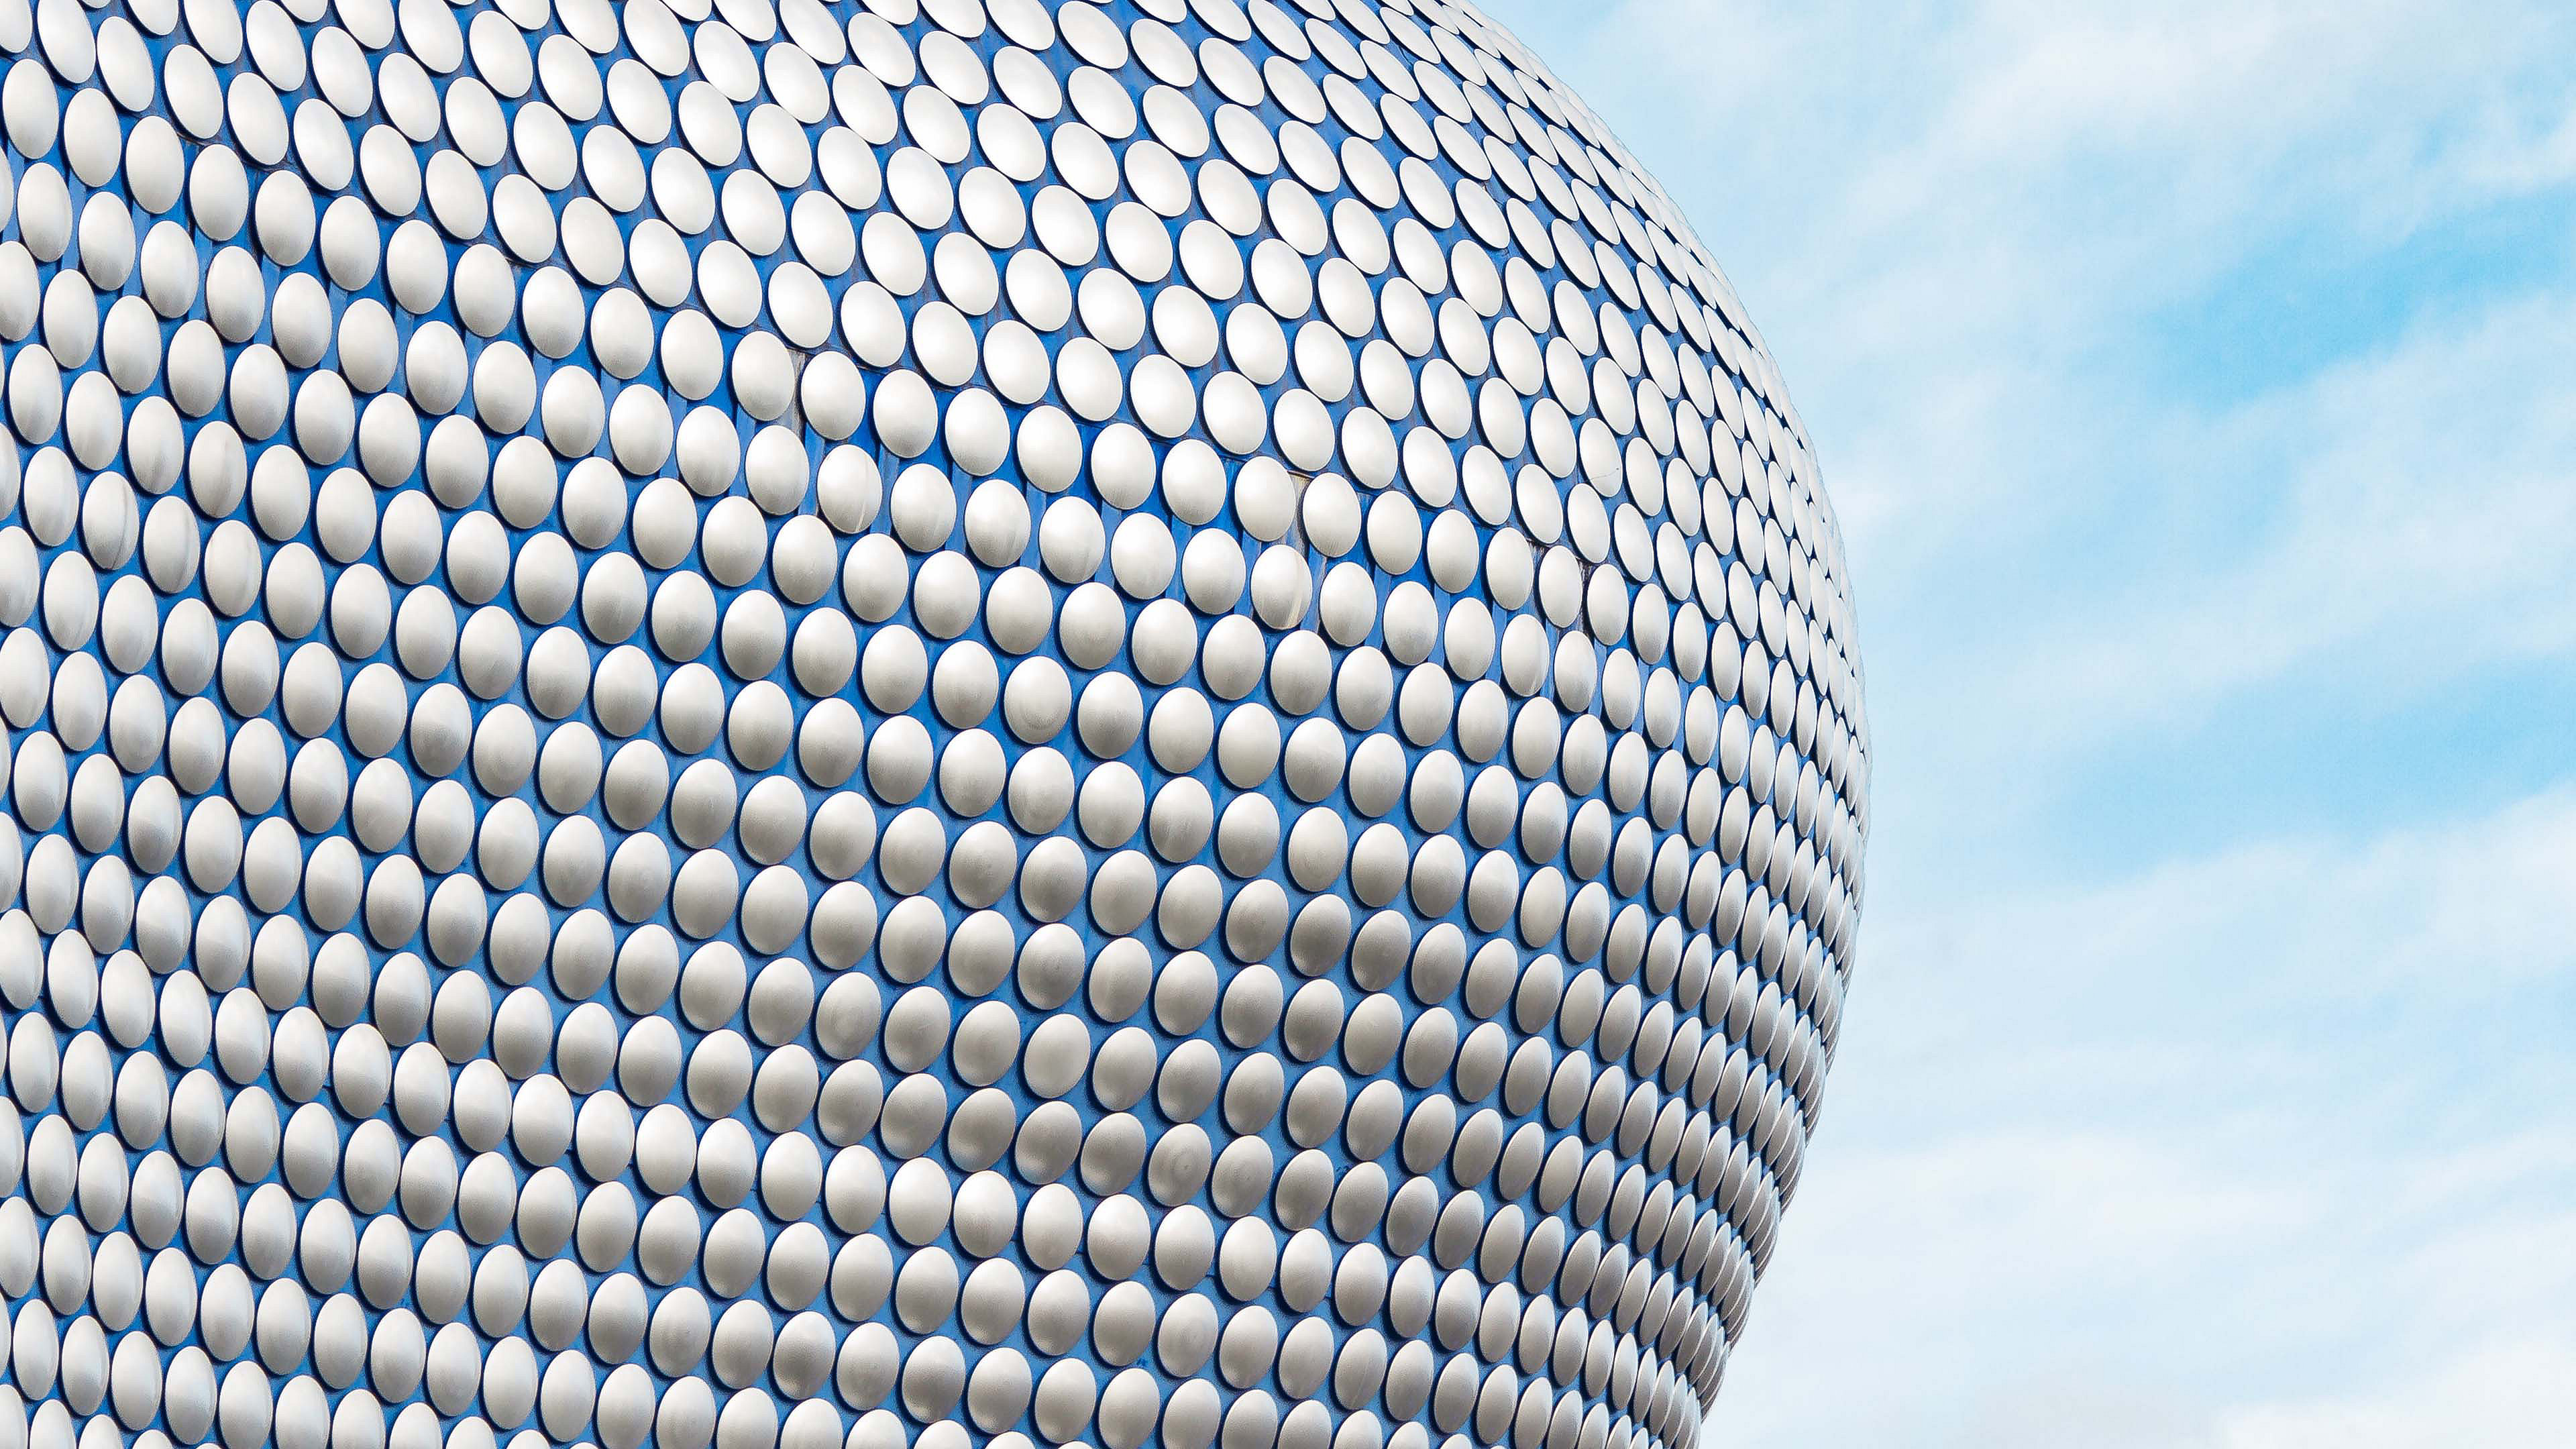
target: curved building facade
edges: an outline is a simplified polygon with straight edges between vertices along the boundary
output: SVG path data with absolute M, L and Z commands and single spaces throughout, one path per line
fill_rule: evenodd
M 1521 44 L 1454 0 L 256 0 L 0 0 L 1 717 L 8 744 L 0 859 L 2 1441 L 51 1449 L 220 1444 L 229 1449 L 883 1449 L 1094 1444 L 1113 1449 L 1687 1449 L 1698 1435 L 1812 1131 L 1851 966 L 1869 758 L 1841 541 L 1804 432 L 1738 300 L 1667 196 Z

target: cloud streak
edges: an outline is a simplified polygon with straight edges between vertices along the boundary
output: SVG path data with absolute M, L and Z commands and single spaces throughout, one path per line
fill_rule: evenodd
M 1878 921 L 1877 951 L 1909 964 L 1872 981 L 1833 1082 L 1828 1122 L 1715 1421 L 1721 1445 L 1824 1443 L 2058 1445 L 2127 1423 L 2143 1443 L 2220 1446 L 2335 1443 L 2329 1425 L 2440 1412 L 2449 1393 L 2576 1338 L 2576 1076 L 2553 1041 L 2576 996 L 2576 909 L 2561 886 L 2576 869 L 2576 791 L 2559 790 L 2452 823 L 2345 844 L 2302 838 L 2241 847 L 2063 896 L 2030 896 Z M 2459 1047 L 2495 1068 L 2462 1074 Z

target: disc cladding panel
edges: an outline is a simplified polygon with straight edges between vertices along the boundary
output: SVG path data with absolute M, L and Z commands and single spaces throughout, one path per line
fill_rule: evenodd
M 1633 1449 L 1692 1446 L 1802 1161 L 1852 962 L 1869 757 L 1840 540 L 1802 427 L 1733 293 L 1661 189 L 1527 50 L 1464 6 L 1432 0 L 790 0 L 0 1 L 1 721 L 6 721 L 0 1283 L 9 1318 L 0 1435 L 14 1445 L 354 1449 L 865 1449 L 1095 1443 L 1114 1449 Z

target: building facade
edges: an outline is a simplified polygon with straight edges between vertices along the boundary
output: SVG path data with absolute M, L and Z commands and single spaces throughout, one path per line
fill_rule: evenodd
M 0 1290 L 10 1316 L 0 1434 L 16 1444 L 314 1449 L 843 1449 L 1094 1443 L 1117 1449 L 1685 1449 L 1694 1443 L 1802 1162 L 1852 965 L 1869 756 L 1841 542 L 1806 435 L 1739 301 L 1665 193 L 1512 36 L 1447 0 L 493 0 L 0 0 L 1 721 L 7 729 Z

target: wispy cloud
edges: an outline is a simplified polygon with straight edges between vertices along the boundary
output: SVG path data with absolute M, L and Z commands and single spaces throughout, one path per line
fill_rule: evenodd
M 2230 1416 L 2215 1438 L 2221 1449 L 2411 1449 L 2440 1444 L 2478 1445 L 2482 1449 L 2561 1449 L 2576 1418 L 2576 1335 L 2563 1330 L 2543 1337 L 2476 1338 L 2439 1361 L 2432 1372 L 2359 1397 L 2328 1397 L 2265 1406 Z M 2514 1264 L 2489 1265 L 2510 1273 Z
M 2226 511 L 2233 529 L 2025 619 L 2006 621 L 2020 647 L 1985 657 L 2003 676 L 1961 681 L 2005 711 L 2045 724 L 2057 749 L 2075 748 L 2109 731 L 2193 721 L 2240 691 L 2318 665 L 2371 704 L 2433 692 L 2500 659 L 2563 651 L 2576 641 L 2576 591 L 2567 587 L 2569 558 L 2576 557 L 2576 371 L 2566 341 L 2576 333 L 2576 295 L 2524 296 L 2397 340 L 2386 352 L 2342 363 L 2203 422 L 2194 439 L 2209 483 L 2255 494 Z
M 2576 1070 L 2553 1046 L 2576 994 L 2576 792 L 2556 791 L 2489 813 L 2349 844 L 2302 838 L 2236 848 L 2063 896 L 2006 896 L 1874 923 L 1878 950 L 1907 964 L 1871 980 L 1829 1093 L 1828 1125 L 1719 1409 L 1712 1445 L 2146 1443 L 2220 1448 L 2353 1442 L 2543 1442 L 2509 1438 L 2335 1439 L 2334 1424 L 2420 1423 L 2481 1377 L 2564 1354 L 2576 1337 Z

